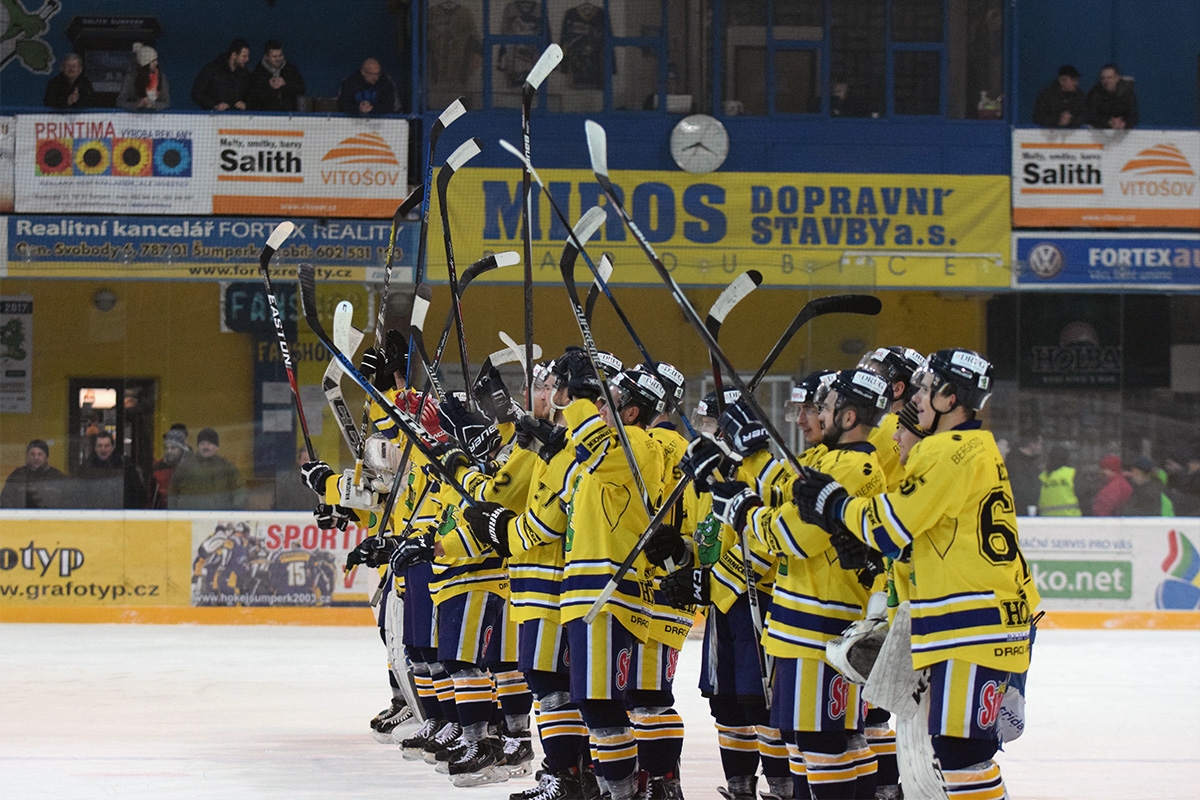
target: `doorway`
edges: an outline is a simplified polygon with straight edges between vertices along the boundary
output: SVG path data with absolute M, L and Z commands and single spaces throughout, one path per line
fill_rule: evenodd
M 111 433 L 124 456 L 134 463 L 143 479 L 150 475 L 154 457 L 154 413 L 157 395 L 157 381 L 153 379 L 96 377 L 69 379 L 68 397 L 69 465 L 71 474 L 75 473 L 91 452 L 95 436 L 103 429 Z

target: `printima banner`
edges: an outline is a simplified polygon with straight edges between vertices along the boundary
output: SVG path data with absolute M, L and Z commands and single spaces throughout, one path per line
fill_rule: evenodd
M 1156 233 L 1069 233 L 1054 231 L 1020 231 L 1013 234 L 1014 283 L 1023 289 L 1075 289 L 1098 288 L 1130 290 L 1195 290 L 1200 287 L 1200 233 L 1180 234 Z
M 678 283 L 685 285 L 725 285 L 735 275 L 752 268 L 762 272 L 765 285 L 783 286 L 990 289 L 1010 286 L 1010 234 L 1008 178 L 998 176 L 887 175 L 767 173 L 715 173 L 699 176 L 678 172 L 614 171 L 611 175 L 631 216 Z M 521 175 L 519 170 L 463 168 L 455 177 L 448 196 L 457 269 L 489 251 L 521 250 Z M 587 248 L 596 262 L 603 251 L 614 255 L 614 283 L 660 285 L 660 278 L 618 216 L 613 212 Z M 559 262 L 568 231 L 539 190 L 532 229 L 535 280 L 548 283 L 559 282 Z M 548 170 L 539 173 L 572 226 L 587 209 L 606 202 L 590 170 Z M 430 277 L 445 277 L 444 249 L 430 237 Z M 521 270 L 499 270 L 483 280 L 520 281 Z M 582 258 L 575 271 L 582 286 L 592 278 Z
M 298 117 L 209 114 L 174 114 L 154 115 L 114 112 L 71 115 L 18 115 L 15 170 L 16 212 L 110 213 L 115 209 L 136 215 L 223 214 L 390 218 L 407 192 L 408 122 L 397 119 Z
M 1120 227 L 1200 228 L 1200 132 L 1192 131 L 1135 129 L 1131 131 L 1019 129 L 1012 132 L 1012 186 L 1013 224 L 1017 227 Z
M 0 276 L 19 277 L 125 279 L 137 280 L 260 280 L 259 256 L 268 236 L 281 219 L 174 217 L 17 215 L 0 218 Z M 381 282 L 391 230 L 391 221 L 371 219 L 294 219 L 295 230 L 271 259 L 272 279 L 294 280 L 297 262 L 312 263 L 320 281 Z M 410 282 L 416 258 L 417 225 L 404 224 L 398 227 L 392 279 Z

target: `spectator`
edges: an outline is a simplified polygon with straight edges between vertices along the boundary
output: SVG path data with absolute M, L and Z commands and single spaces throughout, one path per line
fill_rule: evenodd
M 139 43 L 133 43 L 133 61 L 123 80 L 122 85 L 115 102 L 118 107 L 131 111 L 146 110 L 164 110 L 170 107 L 170 97 L 169 84 L 166 76 L 159 67 L 157 51 L 153 48 Z
M 1107 64 L 1101 68 L 1098 83 L 1087 93 L 1088 122 L 1093 128 L 1110 129 L 1133 129 L 1138 123 L 1138 106 L 1132 79 L 1121 76 L 1116 65 Z
M 63 492 L 67 485 L 63 480 L 66 476 L 48 463 L 48 445 L 44 440 L 34 439 L 27 446 L 25 465 L 16 469 L 9 475 L 0 494 L 0 508 L 60 508 L 65 506 Z
M 251 74 L 248 96 L 248 107 L 253 110 L 278 111 L 294 111 L 301 110 L 301 100 L 306 91 L 304 79 L 296 66 L 286 60 L 281 43 L 276 40 L 268 40 L 264 45 L 264 55 Z
M 1069 454 L 1067 448 L 1061 445 L 1056 445 L 1049 452 L 1045 469 L 1038 477 L 1041 486 L 1038 503 L 1039 515 L 1044 516 L 1069 516 L 1076 517 L 1082 515 L 1075 491 L 1075 478 L 1076 470 L 1068 465 Z
M 1148 456 L 1140 455 L 1129 460 L 1128 477 L 1132 487 L 1132 494 L 1123 511 L 1123 516 L 1174 516 L 1166 512 L 1166 505 L 1170 501 L 1166 498 L 1163 484 L 1157 475 L 1157 470 L 1152 460 Z
M 247 95 L 250 84 L 250 74 L 246 69 L 250 56 L 250 46 L 244 39 L 235 38 L 225 51 L 203 67 L 194 82 L 191 91 L 191 98 L 201 109 L 218 111 L 233 110 L 247 110 Z
M 383 73 L 380 63 L 376 58 L 367 58 L 362 64 L 359 70 L 351 74 L 342 82 L 337 100 L 339 112 L 354 116 L 380 116 L 398 111 L 396 86 L 390 77 Z
M 1061 66 L 1058 70 L 1057 78 L 1039 92 L 1034 103 L 1032 119 L 1036 125 L 1052 128 L 1079 128 L 1087 122 L 1087 102 L 1084 92 L 1079 89 L 1080 72 L 1070 64 Z
M 1180 453 L 1164 459 L 1164 467 L 1168 474 L 1168 486 L 1175 499 L 1175 507 L 1179 516 L 1200 516 L 1200 455 Z
M 95 102 L 92 83 L 83 73 L 83 64 L 81 56 L 71 52 L 63 60 L 61 72 L 48 82 L 44 93 L 43 104 L 50 108 L 69 110 L 81 110 L 91 108 Z
M 235 466 L 219 454 L 219 435 L 213 428 L 204 428 L 198 434 L 195 454 L 181 461 L 173 474 L 169 488 L 168 507 L 173 510 L 179 509 L 228 510 L 243 509 L 249 496 L 243 478 Z
M 144 508 L 146 504 L 145 486 L 134 464 L 121 453 L 117 451 L 113 434 L 105 429 L 96 434 L 93 444 L 93 450 L 78 471 L 80 498 L 79 506 L 83 508 L 112 509 L 133 509 Z
M 275 490 L 273 508 L 277 510 L 298 510 L 311 511 L 318 500 L 309 486 L 303 481 L 299 467 L 310 460 L 306 447 L 301 447 L 297 450 L 295 464 L 280 468 L 276 471 Z
M 1132 487 L 1124 474 L 1120 457 L 1116 455 L 1108 455 L 1100 460 L 1099 464 L 1106 478 L 1106 482 L 1093 500 L 1091 508 L 1093 516 L 1122 516 L 1124 507 L 1133 493 Z
M 864 99 L 852 92 L 849 83 L 845 81 L 834 81 L 830 87 L 830 115 L 836 117 L 878 117 L 877 113 L 872 113 Z M 820 111 L 818 99 L 818 107 L 809 111 Z
M 162 458 L 153 464 L 152 469 L 150 508 L 159 509 L 168 509 L 168 499 L 171 480 L 179 464 L 190 452 L 186 439 L 186 428 L 180 430 L 173 426 L 164 436 L 164 453 Z
M 1043 450 L 1043 436 L 1039 433 L 1025 433 L 1020 439 L 1021 445 L 1005 459 L 1018 515 L 1036 515 L 1041 489 L 1041 485 L 1038 477 L 1041 471 L 1041 458 Z

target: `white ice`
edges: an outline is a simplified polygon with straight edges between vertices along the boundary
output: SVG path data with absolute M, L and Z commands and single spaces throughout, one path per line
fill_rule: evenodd
M 0 799 L 11 800 L 42 798 L 157 800 L 268 798 L 358 798 L 378 800 L 461 797 L 498 800 L 533 783 L 530 776 L 487 787 L 456 789 L 426 763 L 402 761 L 397 749 L 371 740 L 366 722 L 389 701 L 382 647 L 375 628 L 263 626 L 41 625 L 0 624 Z M 1043 630 L 1039 634 L 1028 689 L 1028 727 L 1024 736 L 998 757 L 1013 800 L 1061 798 L 1195 800 L 1200 794 L 1200 632 Z M 686 797 L 717 798 L 715 787 L 723 781 L 708 707 L 696 690 L 699 642 L 691 641 L 682 656 L 675 692 L 687 727 L 683 772 Z

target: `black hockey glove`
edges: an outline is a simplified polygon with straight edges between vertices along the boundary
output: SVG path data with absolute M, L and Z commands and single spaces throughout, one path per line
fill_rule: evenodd
M 449 395 L 437 405 L 437 414 L 442 427 L 450 437 L 457 441 L 471 458 L 479 462 L 484 461 L 501 443 L 501 437 L 495 425 L 489 421 L 479 412 L 470 409 L 458 393 Z
M 732 527 L 736 531 L 741 531 L 745 524 L 747 516 L 752 509 L 764 504 L 762 499 L 748 487 L 746 483 L 740 481 L 712 482 L 710 489 L 712 496 L 712 513 L 720 521 Z
M 379 351 L 374 347 L 368 347 L 363 353 L 358 368 L 362 375 L 372 381 L 383 365 L 383 358 Z
M 566 432 L 566 428 L 562 426 L 555 426 L 539 451 L 539 455 L 545 463 L 549 463 L 565 446 L 567 441 Z
M 321 503 L 316 506 L 313 512 L 318 528 L 324 530 L 338 529 L 342 531 L 346 530 L 353 516 L 353 510 L 340 505 Z
M 515 439 L 518 447 L 538 453 L 554 433 L 555 427 L 551 422 L 539 419 L 531 415 L 524 415 L 516 419 L 516 430 Z
M 508 558 L 511 554 L 507 537 L 507 528 L 509 521 L 516 517 L 516 514 L 498 503 L 482 502 L 463 508 L 462 515 L 467 524 L 472 535 L 481 546 L 490 548 L 503 557 Z
M 359 564 L 374 568 L 387 564 L 392 554 L 398 546 L 400 540 L 396 537 L 370 536 L 358 544 L 347 556 L 344 570 L 348 571 Z
M 742 459 L 731 450 L 725 442 L 718 441 L 702 433 L 690 442 L 679 467 L 695 484 L 698 491 L 708 491 L 715 469 L 724 480 L 733 480 Z
M 836 533 L 843 530 L 842 513 L 849 498 L 848 492 L 832 477 L 808 467 L 802 467 L 800 476 L 793 482 L 793 499 L 804 522 L 816 525 L 830 533 Z
M 472 389 L 472 393 L 481 410 L 492 419 L 496 420 L 497 424 L 515 422 L 517 417 L 515 413 L 513 400 L 499 372 L 494 365 L 479 375 Z
M 323 499 L 325 493 L 325 484 L 329 477 L 336 475 L 328 463 L 321 461 L 308 461 L 301 465 L 300 469 L 303 482 Z
M 670 573 L 661 580 L 660 587 L 671 606 L 678 609 L 684 609 L 694 605 L 706 605 L 711 602 L 710 591 L 710 570 L 706 568 L 686 568 Z
M 688 547 L 679 530 L 675 526 L 664 523 L 656 529 L 644 546 L 643 552 L 651 563 L 665 568 L 668 561 L 676 565 L 681 564 L 688 552 Z
M 599 378 L 586 352 L 581 348 L 573 346 L 567 348 L 564 354 L 555 361 L 554 371 L 559 385 L 566 385 L 568 398 L 572 400 L 584 398 L 595 401 L 602 395 L 602 389 Z
M 869 589 L 874 586 L 876 578 L 885 571 L 885 567 L 882 554 L 872 549 L 870 549 L 866 557 L 866 562 L 863 568 L 857 571 L 857 577 L 860 584 L 865 588 Z
M 755 416 L 748 403 L 742 399 L 727 407 L 718 420 L 718 428 L 729 442 L 733 450 L 743 457 L 751 455 L 767 447 L 769 443 L 769 435 L 765 427 Z
M 434 451 L 447 473 L 456 477 L 458 468 L 470 468 L 472 462 L 465 452 L 454 443 L 444 443 L 434 447 Z
M 389 564 L 394 573 L 399 574 L 415 564 L 429 562 L 434 558 L 434 533 L 430 531 L 425 533 L 403 539 L 392 553 L 389 559 Z

